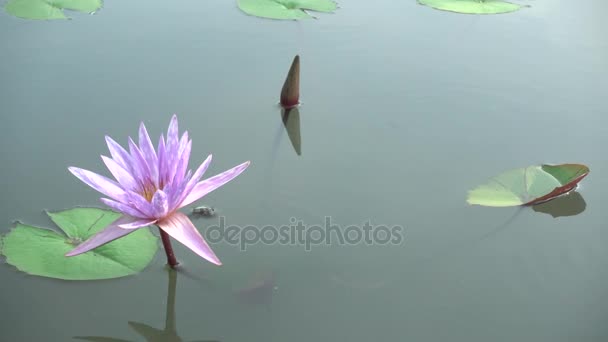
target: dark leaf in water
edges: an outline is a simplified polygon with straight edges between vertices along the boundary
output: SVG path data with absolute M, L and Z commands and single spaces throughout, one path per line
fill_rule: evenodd
M 300 93 L 299 89 L 300 77 L 300 60 L 299 55 L 296 55 L 291 65 L 290 69 L 283 85 L 280 97 L 280 102 L 282 106 L 286 108 L 290 108 L 298 105 Z
M 150 326 L 142 323 L 134 322 L 129 321 L 128 323 L 130 327 L 134 330 L 140 335 L 147 341 L 175 341 L 177 336 L 174 332 L 165 330 L 157 329 Z
M 258 275 L 254 278 L 244 287 L 237 290 L 236 294 L 239 300 L 244 303 L 256 305 L 266 304 L 270 303 L 275 292 L 277 289 L 275 272 L 265 272 Z

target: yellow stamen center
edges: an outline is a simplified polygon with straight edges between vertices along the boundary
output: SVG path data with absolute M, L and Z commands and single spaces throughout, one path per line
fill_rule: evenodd
M 148 183 L 144 184 L 141 194 L 148 202 L 151 202 L 153 197 L 156 192 L 157 189 L 156 188 L 152 183 Z

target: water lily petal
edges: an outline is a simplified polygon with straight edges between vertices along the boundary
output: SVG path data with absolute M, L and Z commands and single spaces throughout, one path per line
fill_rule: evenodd
M 196 184 L 192 190 L 182 202 L 180 205 L 180 208 L 190 204 L 232 180 L 240 174 L 250 165 L 250 160 L 237 166 L 222 173 L 202 181 Z
M 192 175 L 192 171 L 188 170 L 186 175 L 183 180 L 180 184 L 171 184 L 171 186 L 166 188 L 166 191 L 168 195 L 170 211 L 176 210 L 180 208 L 179 205 L 187 195 L 187 192 L 185 192 L 186 187 L 188 184 L 188 182 Z
M 158 145 L 158 157 L 159 179 L 159 183 L 158 188 L 163 188 L 166 183 L 168 182 L 167 177 L 167 158 L 166 147 L 163 135 L 161 134 Z
M 134 217 L 139 218 L 144 218 L 148 216 L 146 215 L 132 206 L 109 199 L 105 198 L 100 198 L 101 202 L 102 202 L 106 205 L 112 209 L 124 214 Z
M 212 155 L 210 154 L 194 173 L 191 178 L 188 179 L 183 190 L 180 191 L 180 195 L 178 203 L 180 203 L 178 207 L 184 207 L 181 204 L 184 200 L 189 194 L 196 185 L 197 183 L 204 174 L 208 168 L 212 160 Z
M 68 170 L 78 178 L 86 184 L 98 191 L 111 198 L 120 202 L 125 203 L 126 201 L 126 194 L 124 190 L 115 182 L 103 176 L 97 174 L 90 171 L 75 167 L 69 167 Z
M 117 225 L 121 228 L 125 229 L 132 230 L 144 227 L 149 226 L 156 223 L 158 221 L 155 219 L 140 219 L 136 220 L 121 224 Z
M 132 206 L 146 215 L 145 217 L 151 218 L 155 217 L 154 213 L 154 209 L 151 203 L 147 201 L 144 197 L 137 193 L 129 190 L 128 195 L 131 207 Z
M 148 165 L 151 176 L 155 184 L 158 184 L 158 159 L 155 150 L 145 126 L 143 122 L 141 122 L 139 130 L 139 146 Z
M 190 185 L 195 184 L 200 180 L 208 168 L 212 160 L 212 154 L 209 154 L 208 156 L 199 167 L 188 181 L 189 184 L 190 182 Z M 187 186 L 186 191 L 189 191 Z
M 155 213 L 155 217 L 157 218 L 161 218 L 165 216 L 168 212 L 169 211 L 169 207 L 168 198 L 166 194 L 163 190 L 157 190 L 152 199 L 151 203 Z
M 164 187 L 162 191 L 166 194 L 168 210 L 168 213 L 177 209 L 177 207 L 173 205 L 174 201 L 174 197 L 179 194 L 176 189 L 178 188 L 178 185 L 174 183 L 171 183 Z
M 178 160 L 178 138 L 179 140 L 178 131 L 178 123 L 176 115 L 173 115 L 167 132 L 167 137 L 165 153 L 165 164 L 166 168 L 165 170 L 166 182 L 169 183 L 173 180 L 175 173 Z
M 219 259 L 211 249 L 200 233 L 187 216 L 180 212 L 176 212 L 171 215 L 156 223 L 157 225 L 175 239 L 187 247 L 200 256 L 212 263 L 218 265 L 222 265 Z
M 188 133 L 185 131 L 180 142 L 178 152 L 178 158 L 176 164 L 175 174 L 173 177 L 172 183 L 180 184 L 184 179 L 185 174 L 188 166 L 191 149 L 191 140 L 188 140 Z
M 152 184 L 151 172 L 142 152 L 139 148 L 130 137 L 128 141 L 129 146 L 129 150 L 131 155 L 132 161 L 131 167 L 133 176 L 144 186 L 147 184 Z
M 177 150 L 179 137 L 178 134 L 178 123 L 177 116 L 174 114 L 171 119 L 168 129 L 167 134 L 167 146 L 166 150 L 169 154 L 174 155 Z
M 101 157 L 106 166 L 118 182 L 119 182 L 123 189 L 135 190 L 137 187 L 137 183 L 128 171 L 127 171 L 114 160 L 102 155 Z
M 121 228 L 117 225 L 126 223 L 135 220 L 127 216 L 122 216 L 107 227 L 76 247 L 76 248 L 65 254 L 66 257 L 75 256 L 86 252 L 117 239 L 131 233 L 136 230 L 126 229 Z
M 131 172 L 131 158 L 125 149 L 121 146 L 109 136 L 105 136 L 106 143 L 113 159 L 124 169 Z

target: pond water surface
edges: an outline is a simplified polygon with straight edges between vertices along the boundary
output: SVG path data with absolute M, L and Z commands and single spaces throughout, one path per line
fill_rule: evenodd
M 216 174 L 249 159 L 253 163 L 240 177 L 196 203 L 217 207 L 219 216 L 194 220 L 201 232 L 223 219 L 227 225 L 282 226 L 300 219 L 306 226 L 323 225 L 327 218 L 341 229 L 366 223 L 402 227 L 399 244 L 316 244 L 307 251 L 303 244 L 258 243 L 245 248 L 224 242 L 212 244 L 224 266 L 210 265 L 178 243 L 173 245 L 184 269 L 171 278 L 162 253 L 139 275 L 106 281 L 72 282 L 29 276 L 6 264 L 0 266 L 0 341 L 68 341 L 88 335 L 94 341 L 191 341 L 605 341 L 608 337 L 608 205 L 604 197 L 608 189 L 608 121 L 605 99 L 608 82 L 608 4 L 604 1 L 521 1 L 532 6 L 510 14 L 490 16 L 458 15 L 421 6 L 413 0 L 342 1 L 335 14 L 318 14 L 318 21 L 276 21 L 246 16 L 233 1 L 107 1 L 95 16 L 71 14 L 73 21 L 31 22 L 0 13 L 2 146 L 0 232 L 6 233 L 15 219 L 37 226 L 52 226 L 42 210 L 59 210 L 80 205 L 101 206 L 99 195 L 66 171 L 72 165 L 105 173 L 99 154 L 108 154 L 103 137 L 108 134 L 124 145 L 143 120 L 154 138 L 164 131 L 173 112 L 193 140 L 192 169 L 210 153 L 215 157 L 207 175 Z M 505 170 L 539 163 L 584 163 L 592 169 L 576 195 L 551 215 L 548 208 L 485 208 L 466 204 L 467 191 Z M 301 106 L 290 133 L 299 126 L 301 155 L 297 154 L 284 127 L 276 101 L 294 55 L 301 56 Z

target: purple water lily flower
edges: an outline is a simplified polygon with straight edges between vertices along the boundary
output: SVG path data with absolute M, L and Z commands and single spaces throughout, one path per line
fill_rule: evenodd
M 210 154 L 194 173 L 187 169 L 191 150 L 191 142 L 186 131 L 179 139 L 177 115 L 173 115 L 168 129 L 166 142 L 161 134 L 156 152 L 142 121 L 139 130 L 139 146 L 129 137 L 129 153 L 107 135 L 106 140 L 112 158 L 100 156 L 116 181 L 86 170 L 70 166 L 68 170 L 85 183 L 110 198 L 101 198 L 102 202 L 111 208 L 122 213 L 121 217 L 104 229 L 69 252 L 66 256 L 78 255 L 122 237 L 140 228 L 146 227 L 154 224 L 158 226 L 170 266 L 178 265 L 171 247 L 169 235 L 180 242 L 200 256 L 214 264 L 221 265 L 220 261 L 188 217 L 177 210 L 192 203 L 235 178 L 249 166 L 249 161 L 205 180 L 200 180 L 210 164 L 212 158 Z

